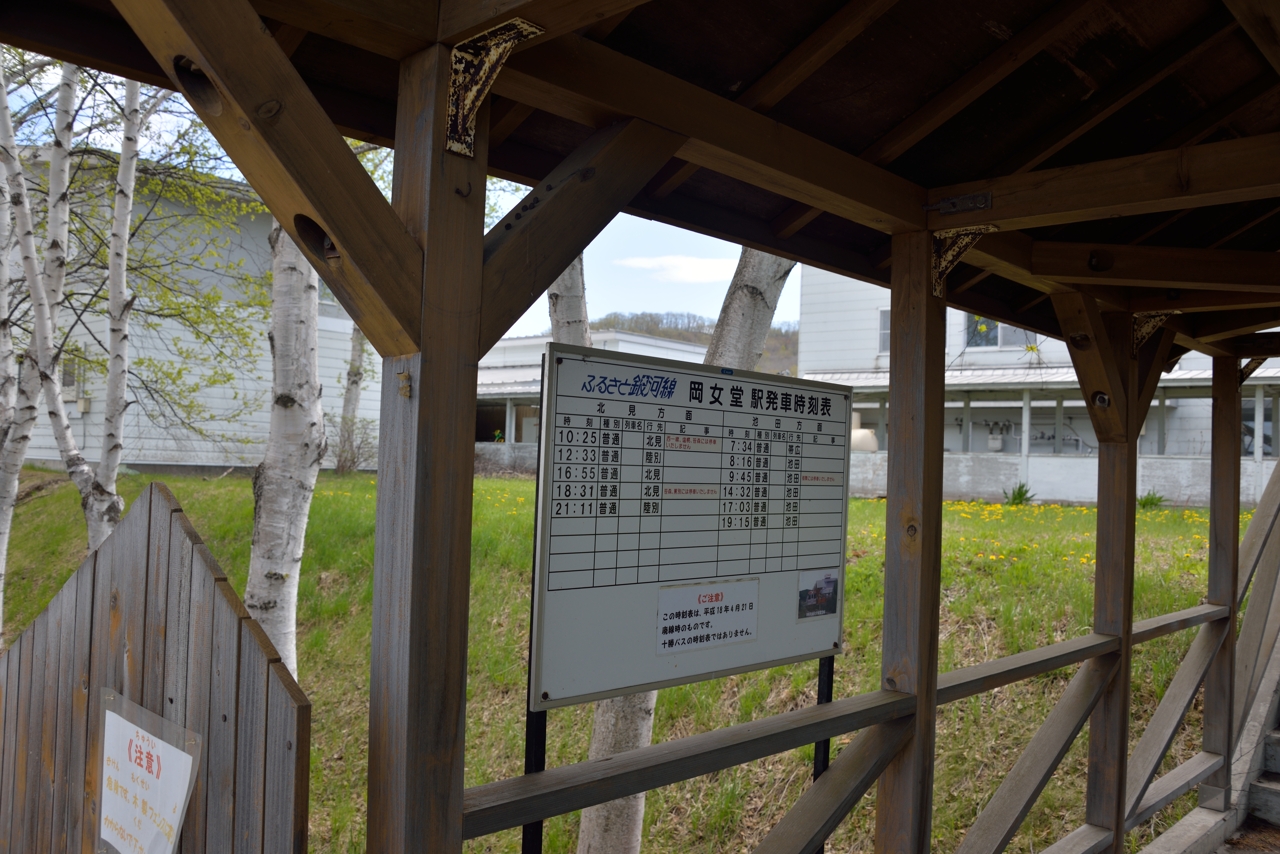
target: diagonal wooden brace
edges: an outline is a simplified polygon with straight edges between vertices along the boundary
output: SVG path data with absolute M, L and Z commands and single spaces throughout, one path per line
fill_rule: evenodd
M 982 236 L 999 230 L 995 225 L 980 225 L 967 227 L 935 231 L 933 235 L 934 252 L 933 269 L 933 295 L 942 299 L 946 294 L 945 281 L 948 274 L 959 262 L 964 255 L 979 241 Z
M 1239 384 L 1243 385 L 1245 381 L 1255 373 L 1268 359 L 1261 357 L 1256 357 L 1250 359 L 1240 367 L 1239 376 Z
M 191 104 L 286 231 L 290 234 L 378 351 L 385 357 L 415 352 L 419 347 L 424 253 L 377 188 L 247 0 L 118 0 L 116 7 Z
M 484 353 L 495 344 L 611 220 L 643 188 L 682 145 L 685 138 L 638 119 L 629 119 L 598 131 L 533 188 L 523 200 L 486 235 L 479 353 Z
M 1126 390 L 1120 370 L 1120 357 L 1128 357 L 1127 353 L 1116 353 L 1096 302 L 1092 297 L 1078 293 L 1055 293 L 1051 298 L 1078 377 L 1098 439 L 1102 442 L 1123 442 L 1126 438 L 1126 419 L 1127 403 Z

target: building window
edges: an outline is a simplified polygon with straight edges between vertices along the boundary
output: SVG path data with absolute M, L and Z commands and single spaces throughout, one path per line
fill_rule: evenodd
M 999 340 L 999 346 L 1002 348 L 1024 350 L 1035 347 L 1038 343 L 1038 336 L 1035 332 L 1004 324 L 1000 324 L 998 328 Z
M 970 348 L 985 347 L 996 347 L 1000 345 L 999 324 L 995 321 L 971 313 L 966 315 L 966 346 Z
M 890 352 L 891 341 L 890 328 L 890 309 L 881 309 L 879 312 L 879 353 L 886 354 Z

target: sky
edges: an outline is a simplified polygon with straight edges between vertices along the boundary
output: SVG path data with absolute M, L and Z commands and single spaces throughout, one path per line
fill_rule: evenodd
M 738 245 L 621 213 L 588 246 L 584 255 L 585 282 L 589 316 L 594 319 L 613 312 L 690 312 L 716 319 L 741 250 Z M 540 335 L 550 329 L 547 302 L 544 294 L 512 328 L 509 336 Z M 800 309 L 799 265 L 795 267 L 782 292 L 774 322 L 798 321 Z

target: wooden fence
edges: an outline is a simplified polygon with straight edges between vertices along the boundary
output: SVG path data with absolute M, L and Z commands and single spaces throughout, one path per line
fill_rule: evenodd
M 302 852 L 306 850 L 311 706 L 264 633 L 248 613 L 166 486 L 153 483 L 140 495 L 114 533 L 75 572 L 45 610 L 0 659 L 0 853 L 96 851 L 99 727 L 103 687 L 201 735 L 204 752 L 180 839 L 182 852 Z

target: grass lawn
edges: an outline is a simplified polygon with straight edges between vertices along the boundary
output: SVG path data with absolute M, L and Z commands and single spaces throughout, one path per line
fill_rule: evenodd
M 326 852 L 363 851 L 375 481 L 372 477 L 323 475 L 312 507 L 299 606 L 299 680 L 313 703 L 311 850 Z M 944 671 L 1087 633 L 1091 622 L 1095 510 L 1089 507 L 995 505 L 948 502 L 944 518 L 941 660 Z M 521 773 L 534 488 L 530 480 L 481 480 L 475 482 L 466 765 L 467 786 Z M 1069 668 L 944 707 L 939 716 L 934 829 L 936 851 L 951 852 L 1044 718 L 1072 674 Z M 647 803 L 647 852 L 748 852 L 807 786 L 813 755 L 809 747 L 650 792 Z M 84 553 L 84 527 L 77 494 L 68 483 L 38 493 L 17 508 L 4 603 L 6 640 L 26 627 L 78 564 Z M 816 696 L 816 664 L 809 662 L 661 691 L 654 728 L 655 740 L 667 740 L 812 704 Z M 875 690 L 879 676 L 885 510 L 883 502 L 854 500 L 850 505 L 844 654 L 836 659 L 836 697 Z M 1206 589 L 1207 513 L 1196 509 L 1138 511 L 1135 620 L 1198 604 Z M 164 478 L 239 591 L 244 589 L 252 521 L 252 494 L 249 479 L 230 476 L 213 482 L 191 477 Z M 1038 851 L 1082 822 L 1086 735 L 1081 734 L 1009 850 Z M 1185 631 L 1138 647 L 1133 668 L 1135 744 L 1194 634 Z M 584 760 L 590 733 L 590 707 L 554 710 L 549 717 L 548 766 Z M 834 835 L 829 851 L 870 850 L 875 794 L 863 799 Z M 1194 805 L 1190 794 L 1129 835 L 1134 851 Z M 547 852 L 572 852 L 576 844 L 576 814 L 548 821 Z M 1199 750 L 1199 700 L 1165 763 L 1169 767 Z M 518 852 L 518 830 L 468 842 L 468 852 Z M 130 501 L 147 482 L 141 475 L 122 479 L 121 491 Z

